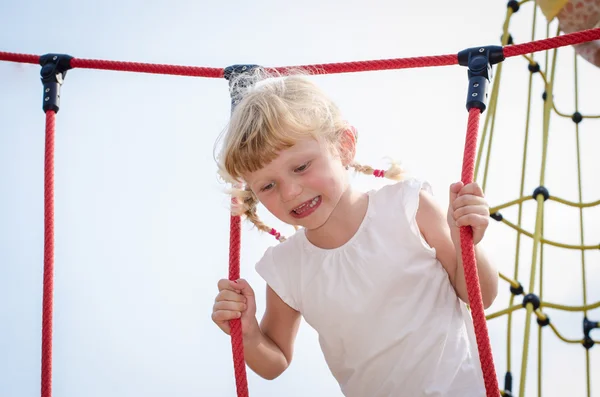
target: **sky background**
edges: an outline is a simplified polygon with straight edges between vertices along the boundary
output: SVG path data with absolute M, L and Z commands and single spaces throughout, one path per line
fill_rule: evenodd
M 228 200 L 213 161 L 213 144 L 229 119 L 229 96 L 225 80 L 75 69 L 67 74 L 56 124 L 55 183 L 55 268 L 53 388 L 55 396 L 235 396 L 230 341 L 210 320 L 218 279 L 228 276 Z M 0 0 L 0 51 L 33 54 L 63 52 L 74 57 L 215 67 L 245 62 L 276 66 L 449 54 L 474 46 L 499 43 L 506 12 L 505 1 L 421 2 L 378 1 L 226 2 L 132 0 L 92 2 L 66 0 L 60 3 Z M 43 243 L 43 185 L 44 121 L 39 66 L 0 62 L 2 85 L 0 109 L 0 397 L 38 397 L 40 380 Z M 460 66 L 312 77 L 333 97 L 360 133 L 357 161 L 382 168 L 388 156 L 400 161 L 411 176 L 429 180 L 442 207 L 448 204 L 448 186 L 460 178 L 467 114 L 465 107 L 467 72 Z M 522 58 L 509 58 L 504 67 L 486 195 L 492 207 L 518 197 L 527 99 L 528 63 Z M 293 365 L 276 381 L 266 381 L 248 372 L 251 396 L 342 396 L 319 350 L 316 333 L 304 323 L 299 333 Z M 562 343 L 548 328 L 544 328 L 543 396 L 585 396 L 585 351 L 581 345 Z M 573 122 L 553 116 L 545 184 L 553 195 L 577 202 L 576 151 Z M 544 300 L 571 305 L 582 305 L 582 277 L 580 252 L 548 247 L 544 251 Z M 584 203 L 600 199 L 599 120 L 584 120 L 580 130 Z M 244 224 L 241 273 L 256 289 L 259 317 L 264 309 L 264 285 L 253 266 L 274 239 Z M 579 244 L 579 210 L 547 201 L 545 223 L 547 239 Z M 536 75 L 525 189 L 527 195 L 540 183 L 542 82 Z M 500 271 L 513 275 L 516 232 L 494 221 L 483 244 Z M 573 50 L 559 50 L 555 100 L 560 111 L 573 113 Z M 580 112 L 598 115 L 599 69 L 579 60 Z M 488 323 L 500 385 L 506 370 L 506 321 L 506 316 Z M 582 338 L 582 314 L 546 311 L 565 338 Z M 512 18 L 510 30 L 516 42 L 530 41 L 533 9 L 530 1 Z M 587 251 L 588 303 L 600 301 L 600 252 Z M 512 368 L 518 390 L 523 338 L 524 312 L 519 310 L 514 322 Z M 537 395 L 537 324 L 532 320 L 534 335 L 531 339 L 526 395 Z M 600 207 L 584 210 L 586 244 L 597 244 L 600 236 Z M 532 243 L 527 237 L 522 242 L 520 281 L 528 286 Z M 594 397 L 600 397 L 600 346 L 590 350 Z M 498 298 L 487 314 L 508 307 L 509 285 L 502 281 Z M 352 179 L 357 188 L 367 190 L 389 182 L 358 175 Z M 531 200 L 525 204 L 524 227 L 533 231 L 536 205 Z M 291 233 L 262 210 L 264 220 L 286 233 Z M 545 33 L 545 24 L 538 12 L 538 38 Z M 516 209 L 502 211 L 507 218 L 516 223 Z M 599 309 L 588 315 L 600 321 Z

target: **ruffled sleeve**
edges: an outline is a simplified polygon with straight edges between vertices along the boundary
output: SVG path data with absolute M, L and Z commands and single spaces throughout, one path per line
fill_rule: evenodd
M 283 244 L 276 247 L 272 247 L 268 248 L 263 256 L 258 262 L 255 267 L 259 275 L 264 279 L 267 284 L 285 303 L 293 309 L 299 311 L 299 303 L 296 295 L 298 278 L 296 274 L 299 269 L 295 268 L 294 261 L 290 259 L 294 257 L 281 258 L 282 250 L 277 248 L 282 248 Z M 292 253 L 287 253 L 286 257 Z

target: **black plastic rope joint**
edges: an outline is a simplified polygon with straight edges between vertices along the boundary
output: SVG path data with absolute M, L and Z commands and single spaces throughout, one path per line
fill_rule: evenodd
M 583 119 L 583 117 L 581 113 L 577 111 L 578 112 L 573 113 L 572 118 L 571 116 L 572 121 L 576 124 L 579 124 Z
M 495 220 L 500 222 L 501 220 L 502 222 L 503 218 L 502 214 L 498 212 L 495 212 L 490 214 L 490 217 Z
M 512 391 L 512 375 L 510 371 L 506 372 L 504 380 L 504 396 L 508 396 L 512 397 L 513 396 Z
M 540 194 L 544 197 L 544 201 L 548 200 L 550 196 L 549 192 L 544 186 L 540 186 L 536 188 L 533 193 L 532 196 L 534 200 L 537 200 L 538 195 L 540 195 Z
M 253 83 L 253 79 L 249 77 L 255 69 L 260 68 L 260 65 L 250 64 L 238 64 L 229 66 L 224 69 L 224 77 L 229 83 L 232 110 L 242 99 L 242 91 Z
M 536 295 L 531 293 L 526 295 L 525 296 L 522 304 L 525 309 L 527 305 L 527 304 L 531 303 L 533 307 L 533 310 L 537 310 L 540 306 L 541 303 L 539 297 Z
M 502 46 L 486 46 L 484 47 L 476 47 L 463 50 L 458 53 L 458 61 L 461 66 L 467 66 L 469 83 L 466 104 L 467 110 L 474 108 L 480 109 L 481 113 L 485 112 L 488 94 L 487 91 L 489 83 L 492 77 L 492 65 L 502 62 L 505 58 Z
M 60 88 L 63 83 L 67 73 L 72 67 L 70 63 L 73 57 L 65 54 L 46 54 L 41 56 L 39 62 L 42 67 L 40 73 L 43 86 L 43 107 L 44 112 L 51 110 L 58 112 L 60 105 Z
M 518 287 L 510 286 L 510 292 L 514 295 L 520 295 L 524 293 L 524 291 L 523 287 L 521 283 L 519 283 Z
M 508 34 L 507 41 L 506 45 L 513 45 L 514 43 L 514 41 L 512 36 L 509 32 Z M 500 41 L 503 42 L 504 38 L 504 34 L 503 33 L 500 37 Z
M 514 13 L 518 12 L 520 8 L 520 5 L 518 1 L 514 0 L 510 0 L 507 4 L 507 8 L 511 8 L 513 12 Z
M 546 326 L 550 324 L 550 320 L 549 316 L 545 314 L 545 318 L 543 319 L 538 318 L 537 321 L 538 325 L 541 327 L 542 327 Z
M 535 62 L 536 63 L 529 63 L 528 66 L 528 70 L 533 74 L 540 72 L 541 69 L 539 63 Z
M 587 349 L 589 350 L 595 343 L 593 339 L 592 339 L 590 335 L 592 330 L 598 328 L 599 328 L 599 322 L 596 322 L 588 320 L 587 317 L 584 317 L 583 322 L 583 327 L 584 335 L 583 346 Z

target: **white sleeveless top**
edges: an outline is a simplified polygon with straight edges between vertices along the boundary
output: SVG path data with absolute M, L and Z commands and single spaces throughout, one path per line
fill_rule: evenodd
M 366 215 L 354 236 L 342 246 L 334 249 L 320 249 L 307 241 L 303 228 L 283 243 L 268 249 L 256 266 L 257 271 L 285 303 L 302 314 L 306 321 L 317 331 L 326 362 L 346 397 L 435 396 L 485 396 L 485 391 L 471 316 L 463 302 L 459 300 L 445 270 L 436 258 L 436 253 L 421 236 L 415 219 L 421 188 L 431 189 L 428 184 L 411 179 L 368 192 L 369 201 Z

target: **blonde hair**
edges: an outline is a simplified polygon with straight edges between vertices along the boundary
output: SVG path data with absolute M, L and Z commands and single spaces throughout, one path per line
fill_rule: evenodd
M 230 76 L 230 89 L 234 107 L 229 124 L 222 135 L 222 148 L 217 160 L 220 176 L 234 186 L 229 192 L 232 196 L 232 214 L 243 215 L 260 230 L 272 234 L 280 241 L 286 240 L 277 231 L 263 223 L 257 215 L 258 199 L 248 187 L 244 187 L 243 175 L 259 170 L 277 157 L 278 152 L 291 147 L 301 139 L 314 138 L 331 145 L 341 152 L 343 149 L 340 144 L 342 135 L 350 129 L 358 139 L 356 131 L 343 117 L 337 105 L 316 85 L 307 78 L 304 70 L 293 70 L 283 74 L 261 68 Z M 399 165 L 393 162 L 387 171 L 379 170 L 353 162 L 348 165 L 358 172 L 396 180 L 402 179 L 403 173 Z

